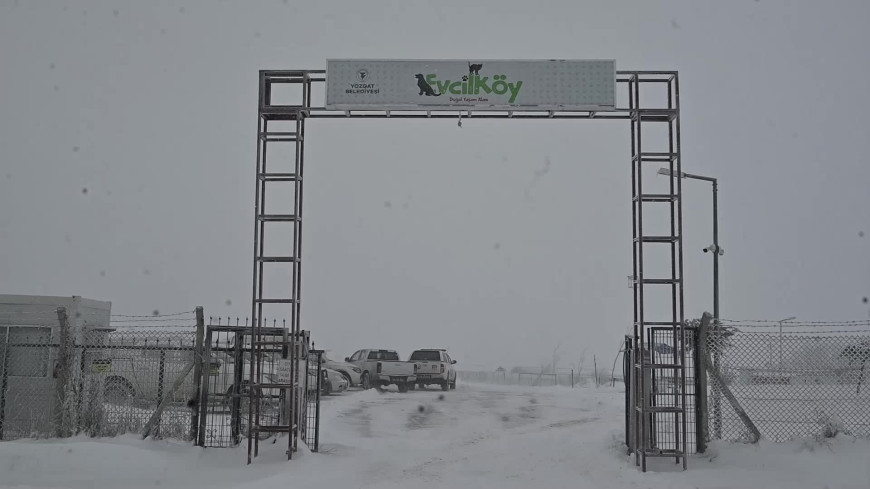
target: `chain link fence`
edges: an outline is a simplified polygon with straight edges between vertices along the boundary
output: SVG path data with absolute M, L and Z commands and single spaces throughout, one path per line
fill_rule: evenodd
M 710 325 L 705 343 L 712 365 L 707 365 L 709 376 L 708 401 L 710 438 L 738 441 L 752 441 L 759 436 L 777 442 L 810 437 L 831 437 L 840 433 L 858 436 L 870 436 L 870 388 L 867 384 L 870 371 L 870 322 L 823 323 L 721 320 Z
M 203 371 L 201 391 L 198 398 L 199 426 L 197 445 L 205 447 L 232 447 L 247 439 L 253 423 L 257 421 L 257 415 L 251 416 L 250 383 L 252 348 L 251 326 L 249 320 L 211 317 L 204 338 L 204 355 L 209 359 L 207 372 Z M 308 331 L 302 331 L 297 339 L 296 359 L 299 363 L 298 382 L 290 378 L 283 378 L 290 355 L 291 337 L 285 322 L 274 320 L 262 330 L 262 340 L 270 344 L 261 346 L 261 362 L 258 367 L 265 385 L 298 383 L 295 393 L 290 388 L 259 387 L 254 407 L 259 413 L 259 426 L 278 426 L 293 418 L 300 438 L 313 452 L 319 449 L 319 418 L 321 393 L 329 394 L 332 384 L 325 377 L 321 350 L 310 350 L 310 337 Z M 259 442 L 278 436 L 276 432 L 256 430 Z
M 202 374 L 203 384 L 199 399 L 200 419 L 198 446 L 207 447 L 234 447 L 248 437 L 252 422 L 250 398 L 251 392 L 250 384 L 252 349 L 251 325 L 246 317 L 243 323 L 238 317 L 234 322 L 231 318 L 210 317 L 204 342 L 205 346 L 204 354 L 209 357 L 209 369 Z M 261 388 L 258 397 L 259 424 L 268 426 L 281 424 L 285 404 L 289 396 L 285 389 Z M 258 367 L 267 383 L 275 380 L 278 373 L 279 362 L 290 354 L 288 348 L 276 343 L 263 348 L 262 362 Z M 266 341 L 279 342 L 283 339 L 289 340 L 286 325 L 279 326 L 273 321 L 273 326 L 263 333 Z M 277 435 L 269 432 L 260 432 L 258 435 L 261 441 Z
M 673 369 L 648 369 L 645 374 L 642 393 L 638 382 L 631 377 L 638 371 L 632 362 L 640 362 L 641 354 L 645 364 L 666 365 L 678 364 L 682 358 L 679 351 L 680 335 L 671 327 L 646 327 L 643 340 L 644 352 L 640 352 L 640 345 L 636 345 L 632 336 L 625 336 L 622 370 L 625 388 L 624 398 L 625 420 L 625 445 L 631 450 L 634 445 L 634 431 L 637 427 L 633 395 L 644 395 L 644 404 L 652 408 L 680 408 L 685 398 L 686 440 L 680 439 L 682 420 L 672 413 L 650 411 L 646 414 L 647 418 L 646 436 L 652 448 L 663 450 L 676 450 L 684 447 L 688 454 L 703 452 L 706 448 L 704 434 L 697 428 L 704 423 L 704 397 L 696 394 L 704 390 L 700 382 L 698 352 L 696 348 L 698 327 L 686 326 L 683 331 L 685 352 L 685 393 L 682 392 L 681 372 Z M 636 387 L 636 392 L 632 394 L 632 386 Z
M 189 440 L 193 434 L 193 403 L 196 398 L 195 368 L 199 357 L 196 353 L 197 315 L 194 311 L 171 315 L 135 316 L 112 316 L 108 326 L 92 327 L 79 317 L 68 317 L 65 307 L 54 312 L 18 313 L 5 317 L 0 328 L 0 440 L 34 437 L 63 437 L 79 434 L 94 436 L 113 436 L 125 433 L 137 433 L 144 436 L 167 437 Z
M 74 435 L 109 436 L 132 433 L 147 437 L 193 440 L 202 447 L 228 447 L 238 445 L 247 435 L 250 422 L 249 381 L 252 343 L 249 323 L 223 323 L 215 317 L 206 328 L 201 310 L 169 315 L 135 316 L 110 315 L 106 308 L 99 327 L 78 316 L 68 317 L 66 308 L 43 307 L 39 312 L 0 311 L 0 439 L 66 437 Z M 333 392 L 333 383 L 345 380 L 327 378 L 320 350 L 309 350 L 308 332 L 301 333 L 296 356 L 301 366 L 295 395 L 291 396 L 289 389 L 263 388 L 258 397 L 259 423 L 265 426 L 280 424 L 292 416 L 300 437 L 314 451 L 319 450 L 320 394 Z M 286 329 L 274 323 L 267 336 L 278 343 L 265 349 L 260 368 L 267 383 L 280 382 L 281 362 L 286 363 L 291 343 Z M 276 434 L 263 431 L 261 440 Z
M 541 386 L 560 386 L 571 387 L 583 385 L 596 385 L 596 380 L 592 372 L 577 372 L 573 369 L 557 368 L 554 372 L 552 368 L 530 367 L 517 367 L 510 370 L 484 371 L 475 371 L 461 370 L 457 371 L 457 377 L 460 381 L 504 385 Z M 610 383 L 610 373 L 602 372 L 600 372 L 599 384 Z
M 310 350 L 307 356 L 306 369 L 308 373 L 305 382 L 304 406 L 302 438 L 313 452 L 319 452 L 320 408 L 321 396 L 330 392 L 330 380 L 326 375 L 326 371 L 323 366 L 323 350 Z
M 250 366 L 250 342 L 245 340 L 244 332 L 250 328 L 247 324 L 241 326 L 237 320 L 234 326 L 229 320 L 224 324 L 217 318 L 209 318 L 204 344 L 209 358 L 208 370 L 202 373 L 203 382 L 199 399 L 200 419 L 198 446 L 207 447 L 228 447 L 237 445 L 242 439 L 247 437 L 249 403 L 248 402 Z

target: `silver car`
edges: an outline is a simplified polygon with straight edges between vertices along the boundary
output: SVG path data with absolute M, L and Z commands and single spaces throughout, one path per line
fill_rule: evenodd
M 349 386 L 357 386 L 361 385 L 362 377 L 362 368 L 347 362 L 334 360 L 329 358 L 325 355 L 322 356 L 323 367 L 336 371 L 346 378 Z
M 346 377 L 341 372 L 331 369 L 325 368 L 323 371 L 325 376 L 321 391 L 322 395 L 328 395 L 345 391 L 349 387 L 349 383 Z

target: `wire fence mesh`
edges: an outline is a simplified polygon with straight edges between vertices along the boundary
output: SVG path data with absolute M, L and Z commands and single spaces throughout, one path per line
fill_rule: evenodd
M 236 445 L 246 436 L 248 427 L 247 416 L 249 404 L 247 398 L 250 369 L 250 348 L 246 346 L 243 334 L 246 328 L 234 328 L 219 324 L 210 317 L 204 342 L 209 361 L 207 371 L 202 373 L 203 384 L 200 400 L 200 421 L 198 445 L 206 447 L 227 447 Z
M 685 356 L 681 356 L 678 347 L 681 342 L 680 331 L 670 327 L 646 327 L 643 342 L 643 362 L 647 365 L 684 365 L 684 369 L 674 368 L 653 368 L 645 370 L 643 385 L 631 377 L 639 370 L 632 364 L 641 362 L 640 344 L 635 344 L 632 336 L 626 336 L 622 369 L 625 387 L 625 445 L 630 448 L 634 447 L 636 431 L 639 427 L 633 395 L 643 396 L 643 404 L 651 409 L 646 414 L 645 436 L 650 448 L 664 451 L 685 449 L 688 454 L 705 451 L 705 445 L 698 428 L 703 421 L 703 409 L 698 405 L 703 396 L 699 396 L 698 353 L 695 347 L 698 329 L 688 326 L 683 329 Z M 654 408 L 680 408 L 684 406 L 683 412 L 657 412 Z M 686 423 L 685 434 L 681 429 L 684 415 Z M 680 378 L 685 373 L 685 382 Z
M 722 320 L 713 324 L 705 343 L 717 375 L 709 375 L 709 414 L 711 438 L 740 441 L 752 439 L 751 429 L 738 413 L 741 408 L 763 438 L 778 442 L 807 437 L 830 437 L 840 433 L 870 437 L 870 388 L 867 384 L 870 366 L 870 322 L 824 322 L 812 323 L 765 321 L 738 321 Z M 732 394 L 736 404 L 727 399 L 726 390 Z
M 311 350 L 307 357 L 307 369 L 306 384 L 303 404 L 304 408 L 304 418 L 302 438 L 313 452 L 319 452 L 320 407 L 321 395 L 327 395 L 333 391 L 327 372 L 323 367 L 322 350 Z
M 333 380 L 326 379 L 320 350 L 309 350 L 310 339 L 307 331 L 302 331 L 297 338 L 294 358 L 298 365 L 297 378 L 292 377 L 290 348 L 293 343 L 285 321 L 264 321 L 265 326 L 260 332 L 260 358 L 257 368 L 261 376 L 261 385 L 251 388 L 250 378 L 253 347 L 251 325 L 249 319 L 211 317 L 206 328 L 203 355 L 209 359 L 208 371 L 202 374 L 203 380 L 199 397 L 199 424 L 197 444 L 204 447 L 229 447 L 237 445 L 255 431 L 258 442 L 279 436 L 276 431 L 256 429 L 255 425 L 263 428 L 293 423 L 300 439 L 316 452 L 319 446 L 319 405 L 321 393 L 328 394 L 339 388 Z M 296 385 L 295 389 L 286 387 L 289 383 Z M 285 387 L 269 387 L 270 383 Z M 252 393 L 256 393 L 252 404 Z
M 30 437 L 62 437 L 80 433 L 92 436 L 112 436 L 124 433 L 138 433 L 158 437 L 191 439 L 192 403 L 195 398 L 194 366 L 197 357 L 195 353 L 196 317 L 194 312 L 160 316 L 113 316 L 101 326 L 90 325 L 78 314 L 68 318 L 65 308 L 50 312 L 18 312 L 3 317 L 0 326 L 0 440 Z
M 679 435 L 682 431 L 677 424 L 682 422 L 680 415 L 669 413 L 651 413 L 650 438 L 655 448 L 666 450 L 679 449 L 684 443 L 687 453 L 696 453 L 698 447 L 696 429 L 697 420 L 696 379 L 695 357 L 693 348 L 696 332 L 695 328 L 685 328 L 684 332 L 687 351 L 684 359 L 685 385 L 686 440 L 680 440 Z M 648 405 L 655 407 L 679 407 L 683 405 L 680 377 L 680 371 L 671 369 L 653 369 L 650 373 L 648 390 Z M 678 364 L 681 360 L 676 346 L 681 342 L 670 327 L 649 327 L 647 331 L 648 363 L 660 365 L 667 364 Z
M 510 370 L 488 371 L 477 371 L 461 370 L 457 371 L 457 377 L 460 381 L 504 385 L 543 386 L 560 386 L 571 387 L 583 385 L 595 385 L 596 380 L 593 374 L 566 369 L 558 368 L 554 371 L 550 368 L 519 367 Z M 600 373 L 599 384 L 610 384 L 610 372 Z
M 250 415 L 252 339 L 250 325 L 213 318 L 206 328 L 200 307 L 195 312 L 147 316 L 109 316 L 108 308 L 99 328 L 77 316 L 67 317 L 66 309 L 49 307 L 38 312 L 0 311 L 0 439 L 63 437 L 79 434 L 109 436 L 132 433 L 159 438 L 191 440 L 204 447 L 233 447 L 247 437 L 252 419 Z M 329 377 L 319 350 L 309 352 L 308 331 L 301 332 L 295 343 L 291 342 L 286 326 L 265 328 L 262 340 L 272 344 L 263 348 L 259 367 L 265 384 L 296 384 L 296 389 L 257 386 L 257 425 L 269 427 L 292 422 L 300 437 L 315 452 L 319 447 L 319 406 L 321 395 L 344 391 L 348 382 L 336 371 Z M 286 373 L 291 344 L 297 344 L 298 379 L 281 377 Z M 277 435 L 261 429 L 257 436 L 261 440 Z
M 251 425 L 255 420 L 251 418 L 250 387 L 252 348 L 251 328 L 248 319 L 243 322 L 238 319 L 211 317 L 204 340 L 205 348 L 204 353 L 209 359 L 209 370 L 202 375 L 203 383 L 200 398 L 200 424 L 198 445 L 205 447 L 231 447 L 247 439 Z M 258 388 L 257 406 L 260 424 L 266 426 L 281 424 L 283 407 L 289 396 L 285 389 Z M 280 345 L 275 344 L 262 348 L 262 359 L 258 367 L 266 384 L 277 380 L 280 361 L 288 356 L 290 350 Z M 263 340 L 277 342 L 287 339 L 288 328 L 275 324 L 264 333 Z M 261 441 L 276 434 L 264 431 L 257 434 Z
M 102 424 L 94 434 L 111 436 L 127 432 L 142 433 L 152 414 L 165 399 L 166 405 L 152 434 L 158 437 L 189 439 L 191 428 L 191 406 L 194 399 L 196 382 L 193 373 L 196 358 L 195 351 L 195 331 L 152 330 L 148 331 L 119 331 L 108 334 L 105 347 L 94 351 L 100 355 L 91 361 L 89 374 L 93 382 L 102 387 Z

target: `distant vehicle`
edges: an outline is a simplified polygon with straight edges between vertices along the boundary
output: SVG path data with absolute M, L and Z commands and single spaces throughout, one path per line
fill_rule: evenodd
M 421 349 L 413 352 L 409 358 L 409 362 L 414 364 L 414 370 L 416 374 L 416 384 L 421 388 L 433 384 L 441 385 L 442 390 L 455 389 L 456 385 L 456 371 L 454 366 L 457 362 L 450 358 L 449 354 L 443 349 Z
M 412 386 L 416 379 L 413 364 L 400 361 L 398 353 L 394 350 L 376 349 L 365 349 L 356 351 L 351 357 L 346 358 L 345 361 L 357 366 L 362 370 L 361 385 L 366 389 L 374 386 L 380 388 L 394 383 L 401 392 L 405 392 Z
M 115 349 L 108 353 L 98 354 L 92 362 L 90 374 L 103 379 L 103 400 L 115 404 L 125 403 L 134 399 L 143 402 L 158 402 L 161 393 L 170 393 L 177 376 L 187 368 L 193 360 L 193 351 L 147 349 Z M 192 375 L 187 375 L 180 388 L 174 391 L 171 401 L 178 403 L 187 402 L 195 387 L 195 383 Z M 223 367 L 221 360 L 213 355 L 208 366 L 211 375 L 220 375 Z M 161 363 L 163 372 L 161 376 Z
M 322 368 L 321 395 L 327 395 L 344 392 L 348 388 L 349 383 L 346 377 L 340 372 L 332 369 Z
M 117 348 L 106 354 L 99 355 L 93 361 L 91 375 L 100 376 L 104 385 L 103 400 L 115 404 L 122 404 L 133 400 L 143 403 L 153 403 L 158 401 L 161 393 L 169 393 L 179 374 L 185 371 L 193 360 L 192 350 L 128 349 Z M 233 396 L 236 364 L 232 354 L 212 351 L 208 367 L 208 388 L 213 400 L 228 400 Z M 173 392 L 172 402 L 187 403 L 195 390 L 195 382 L 191 371 L 184 379 L 181 387 Z M 279 383 L 273 366 L 279 359 L 268 353 L 264 355 L 265 370 L 262 374 L 264 383 Z M 243 367 L 241 392 L 246 392 L 250 374 L 250 362 L 246 356 Z M 309 370 L 308 391 L 316 390 L 316 367 L 313 373 Z M 262 395 L 278 397 L 281 389 L 265 388 Z M 299 373 L 305 370 L 305 359 L 299 359 Z M 331 385 L 338 386 L 339 382 L 335 381 Z M 161 361 L 164 374 L 161 376 Z
M 327 368 L 337 371 L 345 377 L 349 386 L 359 386 L 362 382 L 362 369 L 359 367 L 350 363 L 342 361 L 337 361 L 329 358 L 325 355 L 322 355 L 322 365 Z
M 187 371 L 194 359 L 193 349 L 159 348 L 159 336 L 138 338 L 134 341 L 126 341 L 115 343 L 110 339 L 104 350 L 93 349 L 88 375 L 103 385 L 103 400 L 113 404 L 125 404 L 132 401 L 141 404 L 160 402 L 162 396 L 171 394 L 170 401 L 174 403 L 188 403 L 195 392 L 196 383 L 191 370 L 184 378 L 178 389 L 172 390 L 173 385 L 181 374 Z M 222 352 L 211 352 L 207 367 L 208 381 L 211 392 L 231 394 L 233 379 L 234 360 L 232 356 Z M 156 345 L 150 348 L 145 348 L 150 344 Z

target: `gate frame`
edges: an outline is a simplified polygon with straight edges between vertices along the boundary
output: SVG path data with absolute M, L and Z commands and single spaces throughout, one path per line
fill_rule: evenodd
M 226 393 L 214 393 L 210 391 L 209 363 L 215 336 L 223 333 L 233 337 L 233 348 L 226 347 L 218 350 L 226 354 L 231 353 L 234 359 L 233 384 L 234 389 L 230 403 L 230 442 L 227 446 L 235 446 L 251 434 L 243 435 L 241 416 L 242 402 L 253 397 L 249 385 L 244 380 L 250 381 L 250 376 L 246 379 L 244 370 L 236 367 L 244 364 L 245 360 L 251 358 L 253 347 L 248 345 L 249 339 L 252 344 L 251 325 L 243 325 L 219 324 L 210 323 L 206 325 L 200 349 L 202 360 L 198 376 L 195 376 L 197 393 L 196 394 L 197 403 L 195 411 L 196 425 L 192 427 L 196 433 L 194 440 L 196 445 L 202 447 L 224 447 L 224 445 L 209 445 L 206 438 L 209 415 L 213 413 L 209 410 L 214 407 L 213 396 L 226 397 Z M 263 336 L 286 338 L 280 342 L 275 342 L 270 346 L 269 353 L 275 353 L 290 346 L 288 328 L 276 326 L 264 327 L 260 329 Z M 248 419 L 252 417 L 249 410 Z
M 635 461 L 645 472 L 647 457 L 674 457 L 686 470 L 686 391 L 683 276 L 682 197 L 681 179 L 671 177 L 668 194 L 644 194 L 642 178 L 644 163 L 667 163 L 671 175 L 681 175 L 679 84 L 677 71 L 616 71 L 616 86 L 627 85 L 629 106 L 606 111 L 582 110 L 539 110 L 535 111 L 452 109 L 447 108 L 395 110 L 385 109 L 350 110 L 328 109 L 324 106 L 312 106 L 312 89 L 315 84 L 326 86 L 326 70 L 260 70 L 259 75 L 257 154 L 255 188 L 254 245 L 252 288 L 252 363 L 250 385 L 261 385 L 262 373 L 258 367 L 262 362 L 262 347 L 267 346 L 263 333 L 264 304 L 289 306 L 291 338 L 295 339 L 300 329 L 301 297 L 302 217 L 305 125 L 307 119 L 372 119 L 397 118 L 420 119 L 458 119 L 465 118 L 528 120 L 532 119 L 613 120 L 629 120 L 631 129 L 633 272 L 631 279 L 634 295 L 633 339 L 643 352 L 647 327 L 668 326 L 673 330 L 673 343 L 680 354 L 673 365 L 647 363 L 643 356 L 632 365 L 640 392 L 644 391 L 644 373 L 654 369 L 672 369 L 681 392 L 681 406 L 665 412 L 648 405 L 643 396 L 635 396 L 632 411 L 638 412 L 633 424 Z M 290 296 L 275 297 L 264 295 L 264 264 L 276 262 L 292 264 Z M 674 416 L 674 450 L 662 451 L 652 447 L 646 434 L 652 413 Z M 644 243 L 670 245 L 671 277 L 644 277 Z M 267 214 L 266 209 L 267 182 L 291 182 L 294 187 L 294 208 L 292 214 Z M 267 223 L 291 223 L 293 236 L 292 254 L 267 256 L 264 247 Z M 666 321 L 650 321 L 645 315 L 644 288 L 664 286 L 670 287 L 671 296 L 668 306 L 672 316 Z M 662 203 L 670 205 L 670 232 L 655 236 L 643 233 L 643 203 Z M 267 143 L 289 143 L 295 144 L 294 171 L 279 173 L 266 171 Z M 646 152 L 642 150 L 644 124 L 668 123 L 668 152 Z M 296 104 L 273 104 L 273 86 L 287 84 L 301 86 L 301 100 Z M 667 104 L 663 107 L 645 107 L 641 105 L 641 88 L 665 85 Z M 291 425 L 262 428 L 288 433 L 288 459 L 296 448 L 299 434 L 300 413 L 293 413 Z M 248 464 L 258 453 L 257 435 L 253 432 L 259 428 L 259 413 L 255 411 L 255 398 L 250 396 L 251 411 L 256 420 L 248 435 Z M 295 124 L 295 131 L 268 131 L 271 121 L 288 121 Z M 297 385 L 301 380 L 294 360 L 293 384 Z M 289 405 L 296 406 L 294 398 Z

